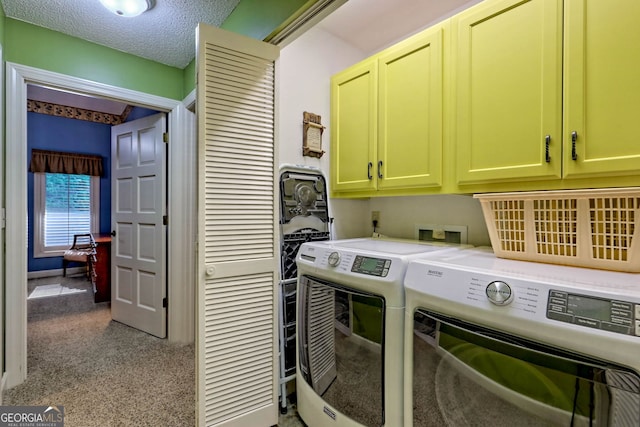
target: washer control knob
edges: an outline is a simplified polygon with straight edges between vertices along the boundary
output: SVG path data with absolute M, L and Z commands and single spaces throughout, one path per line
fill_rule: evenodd
M 340 254 L 337 252 L 333 252 L 329 254 L 328 261 L 329 266 L 333 267 L 337 267 L 340 263 L 341 259 Z
M 513 299 L 513 293 L 510 286 L 506 282 L 500 281 L 492 281 L 486 288 L 486 294 L 488 298 L 492 303 L 500 306 L 509 304 Z

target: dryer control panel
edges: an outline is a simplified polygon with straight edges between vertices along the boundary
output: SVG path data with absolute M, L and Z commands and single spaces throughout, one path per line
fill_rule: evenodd
M 635 304 L 630 302 L 596 297 L 555 290 L 549 290 L 547 309 L 547 318 L 577 325 L 628 335 L 640 336 L 640 304 Z
M 357 255 L 352 265 L 351 272 L 376 276 L 385 277 L 388 275 L 392 260 L 388 259 L 376 258 Z

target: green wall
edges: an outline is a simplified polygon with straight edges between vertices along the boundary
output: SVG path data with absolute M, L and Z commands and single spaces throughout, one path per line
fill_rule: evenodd
M 183 71 L 183 78 L 184 86 L 183 91 L 185 96 L 195 89 L 196 72 L 195 61 L 195 57 L 185 68 Z
M 235 9 L 223 23 L 220 28 L 261 40 L 265 39 L 294 17 L 318 1 L 316 0 L 241 0 Z M 184 70 L 184 92 L 185 96 L 195 89 L 195 77 L 196 69 L 194 58 Z
M 263 40 L 300 13 L 319 0 L 241 0 L 235 9 L 223 23 L 220 28 L 248 36 L 259 40 Z M 195 77 L 196 69 L 194 58 L 184 70 L 184 90 L 185 96 L 195 89 Z
M 17 63 L 111 85 L 178 100 L 182 100 L 185 95 L 183 81 L 183 70 L 165 65 L 57 32 L 6 17 L 4 21 L 4 35 L 7 42 L 4 47 L 5 61 Z
M 227 30 L 238 33 L 261 40 L 263 40 L 290 17 L 298 12 L 303 6 L 306 8 L 318 0 L 241 0 L 234 10 L 221 25 L 221 28 Z
M 181 100 L 195 88 L 195 60 L 182 70 L 99 45 L 94 43 L 6 17 L 0 5 L 0 42 L 4 47 L 4 60 L 111 85 L 174 99 Z M 242 0 L 221 26 L 224 29 L 258 39 L 262 41 L 294 16 L 314 4 L 317 0 Z
M 5 18 L 5 14 L 3 9 L 1 5 L 0 6 L 0 44 L 4 46 L 4 36 Z

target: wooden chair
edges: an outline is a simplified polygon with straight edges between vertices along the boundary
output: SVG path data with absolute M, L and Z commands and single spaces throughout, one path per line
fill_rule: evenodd
M 66 270 L 69 262 L 85 263 L 87 267 L 87 274 L 90 275 L 96 252 L 96 244 L 92 234 L 88 233 L 84 234 L 75 234 L 72 247 L 65 251 L 63 258 L 63 276 L 66 277 Z

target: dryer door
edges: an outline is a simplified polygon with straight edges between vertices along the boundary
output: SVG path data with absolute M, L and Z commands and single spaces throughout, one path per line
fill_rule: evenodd
M 624 368 L 511 335 L 420 309 L 414 313 L 413 357 L 413 426 L 466 425 L 575 426 L 640 426 L 640 378 L 637 373 Z
M 377 426 L 384 425 L 383 383 L 384 327 L 385 300 L 380 296 L 365 293 L 343 286 L 308 277 L 301 276 L 298 285 L 298 316 L 297 329 L 299 360 L 299 373 L 312 388 L 320 399 L 349 418 L 365 426 Z

